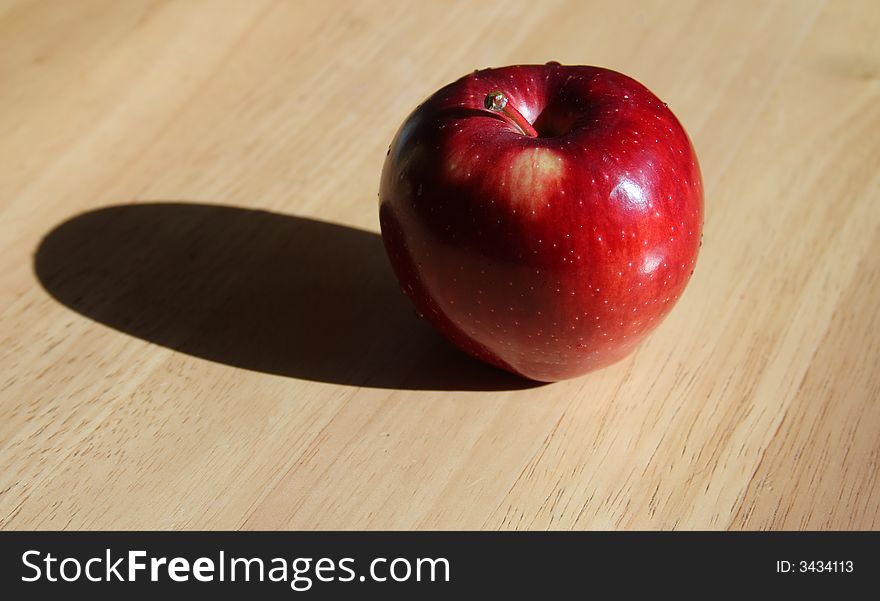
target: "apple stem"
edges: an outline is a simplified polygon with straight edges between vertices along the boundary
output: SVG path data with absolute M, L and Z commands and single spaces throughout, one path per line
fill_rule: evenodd
M 503 115 L 509 119 L 512 123 L 518 127 L 523 134 L 532 137 L 538 137 L 538 133 L 531 124 L 514 106 L 509 104 L 506 96 L 501 90 L 490 92 L 486 97 L 484 103 L 485 107 L 492 111 Z

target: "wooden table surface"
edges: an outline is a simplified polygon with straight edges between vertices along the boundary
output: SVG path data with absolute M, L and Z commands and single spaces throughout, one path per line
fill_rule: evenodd
M 877 528 L 880 524 L 880 4 L 874 2 L 491 2 L 61 1 L 0 0 L 0 526 L 12 529 L 435 529 L 652 529 Z M 693 281 L 670 316 L 632 356 L 617 365 L 575 380 L 536 387 L 464 358 L 415 316 L 394 281 L 378 237 L 377 182 L 388 142 L 408 111 L 438 87 L 478 67 L 551 61 L 608 66 L 636 77 L 670 104 L 695 141 L 707 189 L 704 243 Z

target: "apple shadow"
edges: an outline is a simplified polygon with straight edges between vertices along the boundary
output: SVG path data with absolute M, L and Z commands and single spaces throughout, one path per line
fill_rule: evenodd
M 507 390 L 528 388 L 536 384 L 481 363 L 456 350 L 417 316 L 400 290 L 385 254 L 379 234 L 307 218 L 225 206 L 178 202 L 110 206 L 81 214 L 57 226 L 43 238 L 35 253 L 34 270 L 41 284 L 54 298 L 80 314 L 125 333 L 186 354 L 248 370 L 343 385 L 416 390 Z

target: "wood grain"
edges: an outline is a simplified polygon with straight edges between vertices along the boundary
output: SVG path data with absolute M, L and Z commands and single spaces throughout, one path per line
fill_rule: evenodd
M 880 156 L 880 7 L 876 2 L 441 2 L 4 1 L 0 6 L 0 528 L 193 528 L 767 529 L 772 528 L 875 529 L 880 523 Z M 670 317 L 629 359 L 577 380 L 536 387 L 471 362 L 450 348 L 414 316 L 394 284 L 378 238 L 376 191 L 385 148 L 408 111 L 439 86 L 477 67 L 549 60 L 612 67 L 638 78 L 669 103 L 694 139 L 704 172 L 707 216 L 702 251 L 693 281 Z

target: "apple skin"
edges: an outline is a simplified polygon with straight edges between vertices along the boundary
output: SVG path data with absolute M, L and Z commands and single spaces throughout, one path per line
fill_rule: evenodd
M 437 91 L 406 119 L 389 147 L 380 182 L 380 224 L 387 253 L 403 289 L 419 312 L 452 342 L 474 357 L 533 380 L 549 382 L 578 376 L 624 358 L 667 315 L 691 278 L 701 241 L 703 198 L 701 176 L 694 149 L 682 126 L 667 106 L 644 86 L 625 75 L 602 68 L 550 63 L 479 70 Z M 535 128 L 540 137 L 527 136 L 506 117 L 484 107 L 485 96 L 499 89 Z

